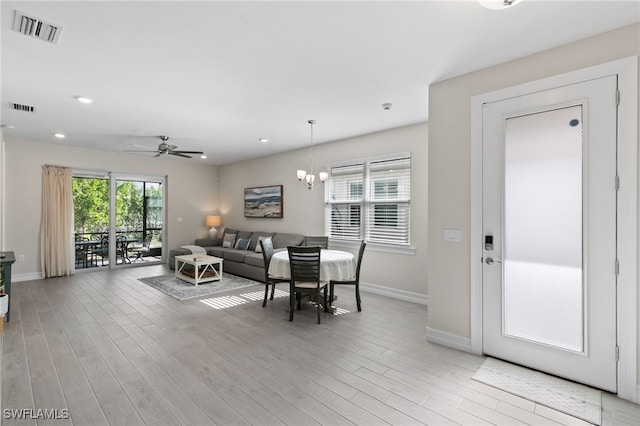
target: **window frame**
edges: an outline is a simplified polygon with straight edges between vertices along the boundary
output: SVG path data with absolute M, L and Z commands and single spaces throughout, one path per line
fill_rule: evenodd
M 412 177 L 410 152 L 402 152 L 380 156 L 363 158 L 331 163 L 326 166 L 329 171 L 329 178 L 325 187 L 324 207 L 325 215 L 325 234 L 329 236 L 331 245 L 335 247 L 353 248 L 359 245 L 359 240 L 365 240 L 369 247 L 373 250 L 406 254 L 415 254 L 415 249 L 411 244 L 411 183 Z M 375 205 L 395 205 L 397 210 L 396 225 L 392 227 L 403 226 L 400 214 L 406 214 L 406 224 L 405 228 L 407 242 L 381 241 L 377 239 L 370 240 L 370 231 L 375 228 Z M 371 168 L 371 163 L 399 160 L 408 159 L 409 163 L 408 180 L 409 189 L 404 197 L 399 195 L 402 192 L 400 178 L 393 177 L 379 178 L 372 177 Z M 332 235 L 332 214 L 333 206 L 341 206 L 349 213 L 348 223 L 354 226 L 357 220 L 351 216 L 355 206 L 359 206 L 360 210 L 359 220 L 360 224 L 359 234 L 358 238 L 341 235 Z M 333 169 L 344 167 L 357 167 L 362 166 L 361 179 L 355 179 L 346 183 L 348 187 L 343 201 L 330 201 L 333 183 Z M 354 197 L 354 186 L 361 181 L 361 198 Z M 382 189 L 378 189 L 378 195 L 374 195 L 376 191 L 376 182 L 385 181 Z

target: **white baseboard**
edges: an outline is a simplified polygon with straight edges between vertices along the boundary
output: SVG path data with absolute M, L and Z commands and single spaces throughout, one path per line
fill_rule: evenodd
M 427 305 L 428 299 L 427 295 L 381 286 L 362 282 L 360 284 L 360 288 L 362 291 L 376 294 L 424 305 Z
M 455 349 L 471 353 L 471 339 L 432 328 L 426 327 L 426 339 L 430 342 L 435 343 Z
M 43 279 L 44 277 L 43 273 L 39 272 L 32 272 L 34 273 L 16 274 L 12 274 L 11 280 L 13 284 L 15 282 L 27 281 Z

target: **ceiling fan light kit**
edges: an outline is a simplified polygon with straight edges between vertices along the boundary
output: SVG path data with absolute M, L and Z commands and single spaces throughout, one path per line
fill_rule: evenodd
M 203 151 L 195 151 L 177 150 L 177 146 L 168 143 L 169 137 L 162 135 L 158 136 L 162 142 L 158 146 L 157 151 L 147 150 L 142 151 L 138 150 L 127 150 L 127 152 L 154 152 L 157 154 L 153 157 L 158 157 L 162 155 L 170 155 L 177 156 L 185 158 L 193 158 L 188 154 L 199 155 L 203 158 L 206 158 Z

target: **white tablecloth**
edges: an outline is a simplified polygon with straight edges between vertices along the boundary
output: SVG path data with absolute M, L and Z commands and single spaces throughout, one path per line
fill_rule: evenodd
M 321 254 L 320 277 L 322 281 L 337 280 L 347 280 L 355 278 L 355 268 L 356 266 L 353 254 L 343 251 L 322 249 Z M 269 266 L 269 275 L 278 278 L 290 278 L 290 266 L 288 252 L 286 250 L 274 253 Z

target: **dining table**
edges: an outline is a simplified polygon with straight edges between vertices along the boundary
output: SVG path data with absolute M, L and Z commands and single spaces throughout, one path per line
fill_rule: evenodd
M 355 275 L 356 262 L 353 253 L 338 250 L 322 249 L 320 256 L 320 281 L 343 280 L 353 279 Z M 291 278 L 289 256 L 287 250 L 282 250 L 274 253 L 270 263 L 268 272 L 271 277 L 287 279 Z

